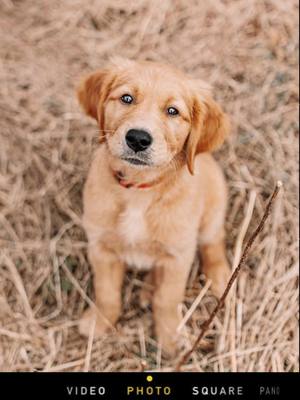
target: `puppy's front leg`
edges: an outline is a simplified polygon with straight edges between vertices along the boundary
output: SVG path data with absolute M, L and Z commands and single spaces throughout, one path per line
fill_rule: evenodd
M 219 298 L 221 297 L 224 292 L 230 278 L 231 271 L 226 257 L 224 238 L 221 235 L 221 240 L 217 237 L 215 241 L 200 246 L 200 250 L 202 262 L 202 270 L 208 279 L 212 279 L 212 285 L 211 287 L 214 294 Z
M 99 245 L 90 247 L 88 252 L 89 260 L 92 266 L 94 275 L 93 280 L 96 300 L 95 301 L 98 310 L 90 308 L 85 312 L 83 317 L 80 322 L 79 329 L 80 333 L 87 336 L 89 332 L 94 319 L 96 319 L 95 332 L 95 337 L 98 337 L 115 324 L 121 312 L 121 293 L 125 267 L 117 258 L 113 253 L 104 249 Z
M 155 330 L 158 341 L 162 346 L 162 349 L 170 355 L 175 355 L 178 345 L 178 336 L 176 333 L 176 329 L 180 323 L 181 317 L 179 308 L 179 304 L 183 302 L 186 284 L 190 268 L 190 263 L 182 264 L 173 259 L 167 259 L 154 269 L 154 284 L 153 309 Z

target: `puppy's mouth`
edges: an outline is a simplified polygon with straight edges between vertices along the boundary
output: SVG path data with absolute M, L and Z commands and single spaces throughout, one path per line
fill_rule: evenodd
M 129 157 L 124 157 L 121 159 L 131 164 L 136 165 L 144 166 L 148 166 L 151 164 L 148 162 L 144 161 L 137 158 Z

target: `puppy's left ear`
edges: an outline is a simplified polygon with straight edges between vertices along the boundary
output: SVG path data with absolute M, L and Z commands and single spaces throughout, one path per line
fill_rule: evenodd
M 230 127 L 230 122 L 228 117 L 217 103 L 206 93 L 205 95 L 194 98 L 192 114 L 192 126 L 191 131 L 188 137 L 186 145 L 187 163 L 189 171 L 193 176 L 194 170 L 194 159 L 197 154 L 203 152 L 209 152 L 215 150 L 221 146 L 229 133 Z

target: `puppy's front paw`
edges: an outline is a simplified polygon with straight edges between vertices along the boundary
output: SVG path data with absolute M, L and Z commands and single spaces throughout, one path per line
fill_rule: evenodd
M 79 324 L 78 328 L 81 335 L 85 336 L 89 336 L 91 329 L 93 329 L 93 325 L 95 324 L 94 333 L 94 337 L 97 338 L 103 336 L 108 330 L 112 328 L 112 326 L 105 318 L 101 318 L 98 314 L 96 310 L 89 308 L 84 312 L 83 316 L 80 321 Z
M 158 343 L 161 345 L 162 349 L 164 355 L 170 358 L 174 358 L 180 349 L 180 336 L 176 330 L 180 322 L 180 318 L 176 316 L 165 316 L 156 321 L 155 329 Z
M 214 266 L 210 268 L 209 267 L 206 271 L 202 271 L 206 274 L 207 278 L 211 279 L 212 280 L 211 289 L 214 295 L 219 299 L 220 299 L 224 292 L 230 279 L 231 273 L 231 271 L 227 263 L 221 263 Z

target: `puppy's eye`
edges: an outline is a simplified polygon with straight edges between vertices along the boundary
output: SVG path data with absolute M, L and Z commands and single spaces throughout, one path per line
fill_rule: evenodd
M 167 109 L 167 113 L 172 116 L 175 116 L 179 114 L 178 108 L 177 110 L 175 107 L 170 107 Z
M 127 104 L 131 104 L 133 102 L 133 98 L 132 96 L 128 94 L 125 94 L 121 96 L 120 99 L 122 103 Z

